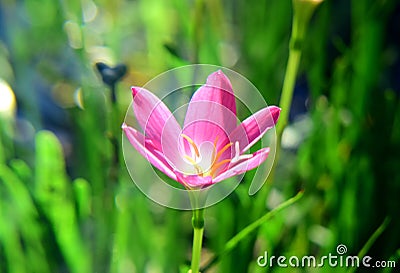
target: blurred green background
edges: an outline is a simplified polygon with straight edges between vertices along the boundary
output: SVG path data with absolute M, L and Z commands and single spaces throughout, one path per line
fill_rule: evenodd
M 125 112 L 131 101 L 130 86 L 144 84 L 153 77 L 169 69 L 192 63 L 208 63 L 228 67 L 247 77 L 262 93 L 269 104 L 278 105 L 287 60 L 293 7 L 290 0 L 191 0 L 114 0 L 0 0 L 0 272 L 150 272 L 187 272 L 191 248 L 191 213 L 164 208 L 147 199 L 132 183 L 124 164 L 120 147 L 121 126 Z M 275 177 L 255 196 L 248 196 L 251 172 L 229 197 L 206 211 L 205 239 L 203 253 L 204 262 L 222 250 L 227 241 L 244 227 L 301 190 L 306 192 L 302 199 L 274 217 L 206 272 L 347 272 L 346 267 L 303 268 L 259 267 L 255 260 L 266 251 L 271 255 L 314 255 L 318 257 L 336 252 L 338 244 L 347 245 L 347 255 L 357 255 L 362 249 L 375 260 L 396 261 L 397 268 L 373 269 L 366 272 L 398 272 L 400 253 L 400 112 L 400 3 L 396 0 L 325 0 L 317 10 L 308 29 L 288 126 L 283 135 L 282 150 Z M 128 66 L 127 75 L 117 85 L 117 104 L 110 102 L 110 89 L 103 84 L 95 65 L 99 61 L 112 65 L 122 63 Z M 387 218 L 380 233 L 374 233 Z

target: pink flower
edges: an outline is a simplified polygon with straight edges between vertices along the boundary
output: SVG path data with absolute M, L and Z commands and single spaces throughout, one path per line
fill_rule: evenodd
M 179 124 L 165 104 L 150 92 L 143 88 L 133 87 L 133 110 L 139 124 L 143 130 L 144 134 L 125 124 L 122 127 L 131 144 L 154 166 L 168 176 L 190 189 L 198 189 L 208 186 L 257 167 L 266 159 L 269 153 L 269 147 L 263 148 L 252 154 L 246 153 L 268 130 L 274 126 L 279 116 L 280 108 L 272 106 L 261 109 L 238 125 L 237 122 L 235 98 L 230 81 L 221 70 L 209 75 L 206 84 L 200 87 L 194 94 L 188 106 L 183 128 Z

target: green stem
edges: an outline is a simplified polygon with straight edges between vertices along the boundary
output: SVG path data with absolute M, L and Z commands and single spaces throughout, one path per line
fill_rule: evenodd
M 292 103 L 293 93 L 294 89 L 299 65 L 301 57 L 301 50 L 296 48 L 291 47 L 289 54 L 288 62 L 286 70 L 282 92 L 281 98 L 279 104 L 282 110 L 281 111 L 279 121 L 277 125 L 277 129 L 278 143 L 280 143 L 283 131 L 286 126 L 288 122 L 290 107 Z
M 280 154 L 281 148 L 281 143 L 283 131 L 287 124 L 290 110 L 297 73 L 301 57 L 301 50 L 297 48 L 291 47 L 289 54 L 288 63 L 286 69 L 283 86 L 282 93 L 279 105 L 281 109 L 280 117 L 276 126 L 277 139 L 276 144 L 276 148 L 275 159 L 266 184 L 271 185 L 267 182 L 273 181 L 275 176 L 275 171 Z M 259 196 L 261 196 L 257 201 L 256 208 L 259 208 L 254 211 L 258 216 L 260 211 L 264 210 L 265 202 L 270 188 L 265 186 L 261 188 Z M 291 36 L 293 40 L 296 36 Z
M 269 182 L 274 180 L 276 166 L 279 161 L 279 158 L 281 150 L 281 142 L 284 129 L 287 126 L 290 112 L 295 84 L 300 62 L 302 53 L 302 48 L 309 21 L 316 8 L 323 0 L 293 0 L 293 7 L 294 13 L 290 41 L 288 62 L 286 68 L 282 90 L 279 106 L 281 107 L 281 113 L 276 128 L 277 137 L 275 159 L 266 184 L 270 186 Z M 260 210 L 264 209 L 266 199 L 269 191 L 269 187 L 263 187 L 261 189 L 254 213 L 258 214 Z
M 305 30 L 305 26 L 299 28 L 299 17 L 294 16 L 290 41 L 288 62 L 286 68 L 282 90 L 281 96 L 279 104 L 281 110 L 278 122 L 276 125 L 276 132 L 277 136 L 276 145 L 275 159 L 269 175 L 267 181 L 266 185 L 271 185 L 270 182 L 274 181 L 276 167 L 280 157 L 282 135 L 284 129 L 288 123 L 288 121 L 297 74 L 301 58 L 301 46 Z M 256 209 L 252 212 L 257 215 L 264 210 L 265 204 L 265 200 L 269 192 L 269 187 L 263 186 L 260 191 L 259 197 L 256 201 Z
M 281 98 L 279 104 L 282 109 L 280 115 L 279 121 L 277 125 L 277 129 L 278 143 L 280 143 L 283 131 L 288 122 L 290 107 L 291 106 L 296 79 L 301 57 L 302 48 L 310 19 L 316 8 L 323 0 L 293 0 L 293 7 L 294 11 L 292 29 L 290 41 L 289 57 L 286 69 Z
M 201 256 L 202 243 L 204 227 L 204 209 L 195 209 L 194 208 L 193 213 L 192 223 L 194 231 L 193 240 L 192 256 L 191 269 L 190 273 L 199 273 Z

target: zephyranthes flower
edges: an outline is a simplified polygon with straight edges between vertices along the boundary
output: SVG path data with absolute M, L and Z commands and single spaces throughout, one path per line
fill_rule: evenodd
M 206 84 L 200 87 L 193 95 L 188 106 L 184 123 L 183 130 L 166 105 L 153 94 L 144 88 L 133 87 L 133 108 L 136 119 L 143 130 L 144 134 L 124 123 L 122 127 L 131 144 L 154 166 L 168 176 L 190 189 L 198 189 L 208 186 L 257 167 L 267 159 L 270 148 L 264 147 L 252 154 L 246 153 L 268 130 L 274 126 L 279 116 L 280 108 L 273 106 L 263 108 L 238 125 L 237 119 L 235 98 L 231 83 L 222 71 L 218 71 L 209 75 Z

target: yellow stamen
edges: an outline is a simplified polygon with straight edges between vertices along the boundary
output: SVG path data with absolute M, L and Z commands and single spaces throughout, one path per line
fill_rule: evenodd
M 188 136 L 184 134 L 181 134 L 181 135 L 184 139 L 188 141 L 188 142 L 193 148 L 195 152 L 195 155 L 198 157 L 200 157 L 200 154 L 197 146 L 192 139 Z
M 218 135 L 214 141 L 213 146 L 214 148 L 212 152 L 212 159 L 214 163 L 215 161 L 215 153 L 217 148 L 216 147 L 217 143 L 219 139 L 219 137 Z
M 195 155 L 194 159 L 192 156 L 184 155 L 182 156 L 191 164 L 192 164 L 196 171 L 198 175 L 203 176 L 210 176 L 214 177 L 216 173 L 220 167 L 227 163 L 230 163 L 232 159 L 225 159 L 218 162 L 224 152 L 228 149 L 234 144 L 231 142 L 227 144 L 221 149 L 217 152 L 217 145 L 219 138 L 219 136 L 216 137 L 213 143 L 212 159 L 212 163 L 208 171 L 204 172 L 197 162 L 196 163 L 197 158 L 200 158 L 200 153 L 198 148 L 194 141 L 188 136 L 184 134 L 181 134 L 181 137 L 185 139 L 190 145 L 193 148 Z
M 197 174 L 199 174 L 199 175 L 203 173 L 203 171 L 202 170 L 194 160 L 194 159 L 187 155 L 183 155 L 185 159 L 187 159 L 193 166 L 196 170 Z
M 230 159 L 227 159 L 223 160 L 213 165 L 210 171 L 210 175 L 214 177 L 215 172 L 220 168 L 223 164 L 228 163 L 232 160 Z
M 185 159 L 187 159 L 192 165 L 196 165 L 197 164 L 194 159 L 187 155 L 183 155 Z
M 233 145 L 233 143 L 229 143 L 226 145 L 219 151 L 218 152 L 214 161 L 215 162 L 217 162 L 222 155 L 227 149 Z

